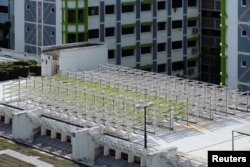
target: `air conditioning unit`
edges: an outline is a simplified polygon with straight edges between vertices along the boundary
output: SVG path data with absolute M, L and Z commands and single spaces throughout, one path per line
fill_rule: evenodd
M 192 47 L 192 54 L 197 54 L 198 52 L 198 48 L 194 47 L 193 49 Z
M 199 29 L 197 28 L 193 28 L 192 30 L 192 34 L 196 34 L 199 33 Z

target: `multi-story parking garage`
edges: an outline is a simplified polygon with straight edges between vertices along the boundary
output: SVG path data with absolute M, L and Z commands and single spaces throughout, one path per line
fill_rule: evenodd
M 225 144 L 231 140 L 232 129 L 246 124 L 250 120 L 250 116 L 248 112 L 249 102 L 248 92 L 243 92 L 211 84 L 153 73 L 108 64 L 101 65 L 96 70 L 80 72 L 68 72 L 68 77 L 40 77 L 22 78 L 1 84 L 1 105 L 0 112 L 1 124 L 8 129 L 9 134 L 13 139 L 28 143 L 37 147 L 57 153 L 88 165 L 97 164 L 106 157 L 112 157 L 116 159 L 123 159 L 127 165 L 156 166 L 167 164 L 175 166 L 186 164 L 200 166 L 206 165 L 206 161 L 201 158 L 194 158 L 201 156 L 205 159 L 204 148 L 209 148 L 215 145 Z M 147 135 L 146 142 L 144 136 L 145 124 L 147 129 Z M 146 114 L 139 109 L 137 105 L 142 105 Z M 244 148 L 250 149 L 245 143 Z M 231 145 L 226 147 L 231 150 Z M 145 142 L 148 143 L 145 149 Z

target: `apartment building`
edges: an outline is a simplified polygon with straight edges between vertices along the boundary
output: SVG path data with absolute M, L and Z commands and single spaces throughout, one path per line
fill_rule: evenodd
M 227 56 L 228 56 L 227 61 L 227 70 L 228 74 L 227 82 L 228 86 L 234 87 L 238 87 L 239 90 L 244 91 L 250 91 L 250 46 L 249 48 L 250 40 L 250 25 L 249 21 L 250 13 L 250 0 L 241 0 L 234 2 L 225 2 L 225 12 L 228 16 L 226 19 L 227 26 L 225 30 L 226 30 L 225 36 L 221 36 L 223 37 L 222 41 L 226 41 L 228 47 L 224 49 Z
M 9 14 L 8 9 L 9 11 L 8 5 L 9 7 L 8 0 L 1 0 L 0 3 L 0 25 L 1 23 L 5 23 L 5 22 L 9 21 L 8 12 Z
M 1 0 L 0 3 L 0 47 L 8 48 L 9 44 L 9 26 L 10 28 L 9 19 L 9 7 L 8 7 L 9 5 L 8 0 Z
M 146 70 L 163 73 L 171 75 L 198 79 L 200 67 L 199 64 L 200 42 L 200 32 L 201 4 L 200 0 L 172 0 L 168 1 L 162 0 L 82 0 L 20 0 L 16 1 L 12 0 L 14 7 L 13 20 L 15 27 L 13 30 L 13 49 L 33 53 L 40 53 L 43 46 L 86 41 L 95 42 L 105 42 L 108 47 L 108 53 L 109 63 L 131 67 L 140 68 Z
M 201 26 L 202 30 L 201 32 L 202 40 L 201 38 L 202 43 L 201 52 L 201 80 L 207 82 L 217 84 L 221 83 L 220 82 L 220 11 L 221 13 L 220 6 L 220 0 L 203 0 L 202 3 L 202 22 Z

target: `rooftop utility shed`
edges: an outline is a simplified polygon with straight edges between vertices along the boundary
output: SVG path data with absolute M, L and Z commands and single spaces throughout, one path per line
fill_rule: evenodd
M 48 46 L 44 48 L 41 55 L 42 61 L 41 63 L 42 67 L 42 76 L 49 76 L 54 75 L 59 73 L 63 76 L 67 74 L 67 71 L 79 71 L 92 70 L 97 68 L 99 64 L 104 64 L 108 63 L 107 50 L 107 46 L 103 43 L 96 43 L 83 42 L 79 43 L 75 43 L 59 45 Z

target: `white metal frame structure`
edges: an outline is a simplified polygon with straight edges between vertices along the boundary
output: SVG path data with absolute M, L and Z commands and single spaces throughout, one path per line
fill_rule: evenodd
M 118 136 L 129 141 L 133 139 L 137 131 L 143 129 L 143 112 L 136 111 L 135 105 L 151 101 L 155 103 L 154 107 L 148 108 L 146 120 L 149 132 L 156 133 L 166 127 L 169 129 L 175 129 L 176 122 L 181 123 L 197 122 L 206 119 L 215 119 L 214 113 L 227 115 L 234 114 L 236 109 L 248 111 L 248 106 L 249 100 L 247 96 L 248 92 L 242 92 L 224 87 L 207 83 L 153 73 L 114 65 L 106 64 L 108 65 L 100 65 L 97 70 L 80 72 L 70 72 L 67 78 L 54 77 L 50 78 L 42 78 L 38 77 L 30 78 L 21 78 L 18 80 L 14 80 L 3 86 L 3 103 L 29 110 L 36 109 L 38 114 L 32 114 L 28 117 L 36 124 L 41 125 L 45 125 L 50 128 L 69 134 L 78 128 L 85 128 L 96 126 L 100 126 L 100 134 L 104 133 L 112 135 Z M 62 124 L 57 122 L 52 119 L 61 120 Z

